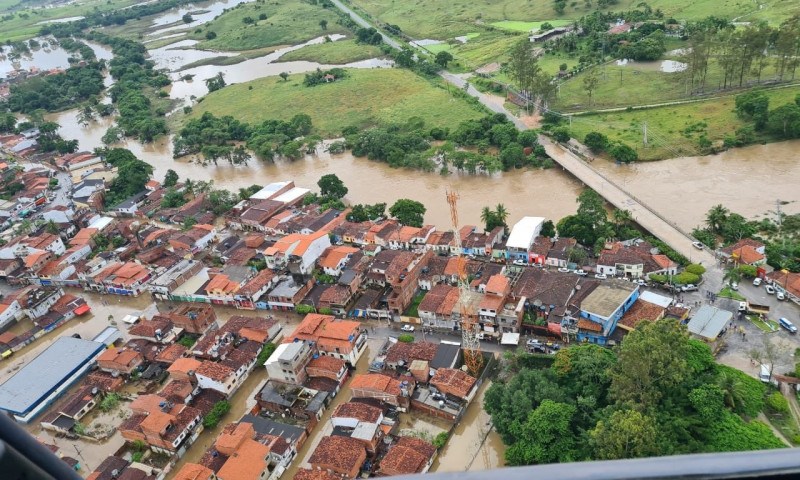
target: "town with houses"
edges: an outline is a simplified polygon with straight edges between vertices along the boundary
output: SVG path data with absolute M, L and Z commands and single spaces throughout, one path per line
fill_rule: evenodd
M 36 153 L 36 132 L 0 137 L 6 156 L 0 165 L 2 238 L 0 272 L 4 284 L 0 308 L 0 353 L 6 374 L 0 388 L 0 409 L 25 427 L 79 442 L 84 450 L 102 448 L 103 440 L 116 431 L 125 440 L 100 463 L 87 465 L 78 446 L 71 450 L 40 440 L 88 479 L 249 480 L 287 478 L 319 480 L 426 473 L 476 397 L 493 358 L 505 349 L 549 353 L 576 343 L 615 345 L 641 322 L 670 317 L 689 323 L 690 332 L 712 343 L 729 320 L 712 306 L 680 303 L 682 292 L 650 289 L 649 275 L 678 275 L 680 267 L 642 238 L 608 242 L 597 256 L 572 238 L 540 236 L 545 217 L 526 216 L 508 229 L 485 231 L 468 224 L 455 231 L 442 226 L 409 227 L 389 218 L 357 223 L 347 221 L 347 212 L 302 204 L 310 189 L 283 180 L 266 185 L 223 216 L 215 216 L 204 193 L 178 208 L 161 208 L 166 189 L 154 178 L 143 191 L 105 210 L 102 201 L 115 170 L 93 153 L 85 152 L 47 158 Z M 103 306 L 120 306 L 139 298 L 153 305 L 139 315 L 110 315 L 92 336 L 61 336 L 58 329 L 92 315 Z M 747 238 L 720 254 L 764 269 L 764 246 Z M 473 372 L 466 363 L 460 332 L 465 324 L 475 325 L 485 369 Z M 403 434 L 401 418 L 433 418 L 449 427 L 433 439 Z M 764 271 L 764 277 L 796 302 L 800 301 L 800 275 Z M 88 432 L 85 418 L 118 401 L 122 413 L 108 418 L 110 432 Z M 38 354 L 13 370 L 8 366 L 27 351 L 38 348 Z M 236 418 L 228 411 L 235 402 L 248 405 Z M 242 386 L 265 371 L 265 379 L 251 389 Z M 111 247 L 99 245 L 98 238 L 116 239 Z

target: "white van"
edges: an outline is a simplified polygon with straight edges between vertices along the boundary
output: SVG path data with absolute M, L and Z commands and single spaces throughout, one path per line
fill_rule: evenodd
M 771 378 L 770 371 L 770 370 L 767 365 L 761 364 L 760 367 L 760 371 L 759 378 L 762 382 L 767 383 L 769 383 Z
M 140 318 L 138 315 L 126 315 L 122 320 L 123 322 L 127 324 L 132 325 L 138 322 Z

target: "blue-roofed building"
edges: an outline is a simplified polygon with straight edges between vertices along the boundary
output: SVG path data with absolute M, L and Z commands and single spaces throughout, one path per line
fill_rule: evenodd
M 573 328 L 577 326 L 577 341 L 605 345 L 613 333 L 619 320 L 631 307 L 639 297 L 640 291 L 638 284 L 622 280 L 612 279 L 601 283 L 580 302 L 580 314 L 576 325 L 569 325 Z M 564 322 L 570 322 L 572 319 L 565 319 Z
M 70 337 L 61 337 L 0 386 L 0 410 L 12 414 L 17 421 L 26 424 L 48 407 L 76 381 L 82 377 L 91 368 L 97 357 L 105 350 L 106 345 L 99 342 Z

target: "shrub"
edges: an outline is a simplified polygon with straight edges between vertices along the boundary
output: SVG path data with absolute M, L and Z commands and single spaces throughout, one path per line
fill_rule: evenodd
M 609 142 L 607 137 L 604 134 L 594 131 L 587 134 L 584 139 L 584 143 L 592 152 L 597 153 L 604 151 L 608 146 Z
M 685 271 L 696 275 L 700 276 L 704 274 L 706 270 L 702 265 L 696 264 L 690 264 L 685 267 Z
M 570 140 L 571 136 L 567 128 L 561 127 L 563 128 L 557 128 L 553 130 L 553 137 L 557 142 L 564 143 L 568 142 Z
M 667 282 L 668 278 L 666 275 L 660 274 L 649 274 L 649 279 L 654 282 L 661 284 L 663 284 Z
M 415 339 L 413 335 L 409 334 L 401 334 L 398 338 L 399 343 L 400 342 L 407 343 L 413 343 Z
M 115 393 L 108 393 L 103 399 L 100 404 L 100 410 L 104 412 L 108 412 L 116 408 L 119 404 L 120 400 L 120 396 Z
M 131 461 L 134 462 L 141 462 L 142 458 L 143 458 L 144 452 L 139 451 L 132 453 Z
M 685 271 L 673 277 L 673 282 L 680 285 L 691 284 L 695 284 L 699 282 L 700 276 L 687 271 Z
M 444 447 L 447 441 L 449 436 L 448 432 L 439 432 L 433 440 L 432 444 L 438 449 L 440 449 Z
M 307 314 L 315 312 L 315 308 L 314 307 L 310 305 L 300 304 L 295 307 L 295 309 L 296 313 L 304 315 Z
M 203 419 L 203 426 L 206 428 L 215 428 L 219 423 L 226 413 L 227 414 L 231 407 L 230 403 L 224 400 L 218 402 L 214 405 L 212 409 Z
M 270 357 L 277 347 L 277 345 L 271 342 L 269 342 L 263 346 L 257 357 L 257 365 L 263 365 L 269 357 Z
M 780 392 L 776 391 L 768 395 L 765 402 L 767 407 L 774 412 L 779 413 L 789 413 L 789 406 L 788 401 Z

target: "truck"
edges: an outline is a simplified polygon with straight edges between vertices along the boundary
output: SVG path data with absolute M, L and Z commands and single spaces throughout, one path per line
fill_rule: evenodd
M 767 305 L 761 305 L 748 302 L 747 312 L 751 314 L 757 314 L 768 315 L 771 308 Z

